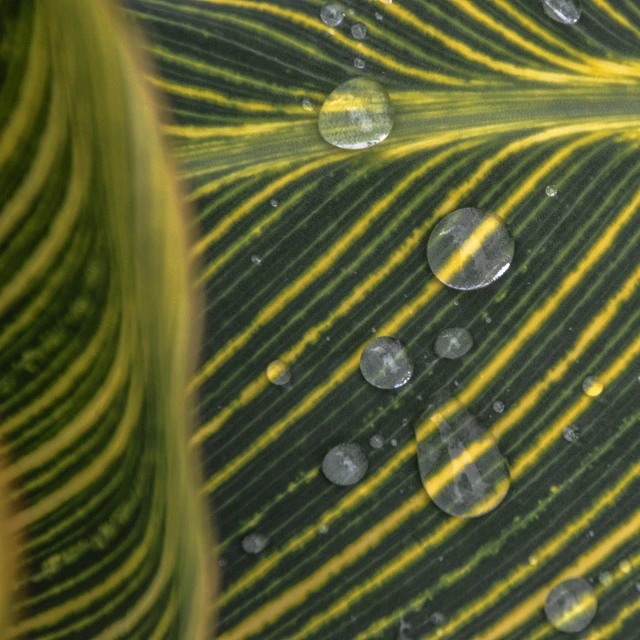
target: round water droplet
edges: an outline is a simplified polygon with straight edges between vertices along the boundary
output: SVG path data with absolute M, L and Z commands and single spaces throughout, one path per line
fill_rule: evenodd
M 252 255 L 251 258 L 251 262 L 256 265 L 260 265 L 262 261 L 260 257 L 256 255 Z
M 394 438 L 395 439 L 391 439 L 390 444 L 391 442 L 392 447 L 397 447 L 398 443 L 396 439 Z
M 379 337 L 370 341 L 363 350 L 360 359 L 360 367 L 363 377 L 372 385 L 381 389 L 393 389 L 405 385 L 411 378 L 413 371 L 413 363 L 407 353 L 403 344 L 395 338 L 389 337 Z
M 484 213 L 474 208 L 466 208 L 452 212 L 437 223 L 429 238 L 427 248 L 427 258 L 432 271 L 441 282 L 455 289 L 464 290 L 472 290 L 490 285 L 506 272 L 510 265 L 514 254 L 514 242 L 502 220 L 497 215 Z
M 631 573 L 632 569 L 632 564 L 628 560 L 624 560 L 619 563 L 619 569 L 622 573 L 627 575 Z
M 576 633 L 585 629 L 593 619 L 597 610 L 597 599 L 590 584 L 584 579 L 575 578 L 564 581 L 554 587 L 547 596 L 544 607 L 546 616 L 551 625 L 560 631 L 568 633 Z
M 372 80 L 361 78 L 355 78 L 344 83 L 335 89 L 326 99 L 320 111 L 318 123 L 320 133 L 324 140 L 337 147 L 354 150 L 367 148 L 381 142 L 387 138 L 393 126 L 390 101 L 387 93 L 380 84 Z
M 556 21 L 563 24 L 570 25 L 577 23 L 581 15 L 581 9 L 579 1 L 573 0 L 542 0 L 544 10 L 547 15 Z
M 322 470 L 325 476 L 330 482 L 342 486 L 347 486 L 355 484 L 363 478 L 368 468 L 368 460 L 366 454 L 358 444 L 346 443 L 338 445 L 329 451 L 324 458 L 322 465 Z
M 557 194 L 557 190 L 556 186 L 552 184 L 553 185 L 548 185 L 545 190 L 546 195 L 550 197 L 555 197 Z
M 335 3 L 329 4 L 322 7 L 320 14 L 321 19 L 327 26 L 336 27 L 341 24 L 345 16 L 345 9 L 342 5 Z
M 306 98 L 302 100 L 302 105 L 305 110 L 309 111 L 313 111 L 314 107 L 312 102 L 308 99 L 307 100 Z
M 416 423 L 416 431 L 419 470 L 425 488 L 432 501 L 447 514 L 459 517 L 477 517 L 492 511 L 505 499 L 510 487 L 510 477 L 509 468 L 494 439 L 462 406 L 458 401 L 450 399 L 444 394 L 440 394 L 435 403 L 428 408 L 423 418 Z M 445 418 L 439 408 L 446 405 L 449 416 Z
M 362 40 L 366 38 L 367 33 L 367 29 L 365 25 L 361 23 L 357 23 L 351 26 L 351 33 L 354 38 L 358 40 Z
M 603 385 L 601 381 L 595 376 L 589 376 L 582 382 L 582 387 L 585 394 L 591 397 L 596 397 L 600 395 L 603 390 Z
M 354 66 L 359 69 L 364 69 L 365 67 L 365 62 L 361 57 L 360 59 L 359 57 L 354 59 Z
M 604 586 L 608 586 L 612 584 L 613 580 L 613 576 L 611 572 L 607 571 L 603 571 L 598 574 L 598 581 Z
M 441 332 L 436 340 L 434 347 L 435 352 L 439 357 L 451 359 L 460 358 L 470 351 L 473 345 L 473 340 L 469 331 L 463 328 L 450 328 Z
M 571 443 L 575 443 L 579 441 L 579 428 L 575 425 L 571 425 L 563 428 L 563 437 L 567 442 Z
M 499 414 L 503 413 L 505 408 L 505 406 L 503 402 L 499 401 L 495 401 L 492 406 L 494 411 L 495 412 Z
M 241 542 L 242 549 L 247 553 L 252 554 L 259 554 L 265 549 L 268 543 L 268 538 L 262 534 L 253 532 L 247 535 Z
M 270 363 L 267 368 L 267 376 L 270 382 L 276 385 L 286 385 L 291 379 L 291 373 L 287 365 L 283 361 L 277 360 Z
M 384 440 L 382 436 L 378 434 L 372 435 L 369 441 L 370 446 L 375 449 L 382 449 L 384 445 Z

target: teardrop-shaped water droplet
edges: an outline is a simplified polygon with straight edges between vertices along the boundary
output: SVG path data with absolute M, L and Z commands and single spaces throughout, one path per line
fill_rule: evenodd
M 270 382 L 279 386 L 286 385 L 291 379 L 291 373 L 287 365 L 283 361 L 277 360 L 270 363 L 267 368 L 267 376 Z
M 381 389 L 393 389 L 405 385 L 410 379 L 413 373 L 413 362 L 409 357 L 403 344 L 394 337 L 379 337 L 370 341 L 363 349 L 360 360 L 360 367 L 363 377 L 372 385 Z
M 555 197 L 557 194 L 557 189 L 555 185 L 551 184 L 546 187 L 545 192 L 547 196 L 551 197 Z
M 447 394 L 441 393 L 435 398 L 435 404 L 430 406 L 416 426 L 419 471 L 427 493 L 437 506 L 450 515 L 460 517 L 477 517 L 492 511 L 503 501 L 510 487 L 510 477 L 509 468 L 494 439 L 462 406 L 457 400 L 448 398 Z M 447 406 L 447 418 L 440 412 Z
M 560 631 L 568 633 L 576 633 L 585 630 L 595 616 L 597 609 L 597 599 L 590 584 L 585 579 L 575 578 L 562 582 L 554 587 L 547 596 L 544 607 L 546 616 L 551 625 Z
M 351 33 L 354 38 L 358 40 L 362 40 L 366 38 L 367 33 L 367 29 L 365 25 L 361 23 L 357 23 L 351 26 Z
M 333 27 L 339 26 L 342 22 L 345 16 L 345 9 L 342 5 L 335 3 L 331 3 L 322 7 L 320 13 L 321 20 L 328 26 Z
M 268 543 L 268 538 L 262 534 L 253 532 L 247 535 L 242 541 L 241 546 L 246 553 L 253 554 L 259 554 L 265 549 Z
M 602 392 L 604 387 L 602 383 L 597 376 L 589 376 L 583 380 L 582 387 L 585 394 L 591 397 L 595 397 L 599 396 Z
M 441 332 L 436 340 L 434 347 L 435 352 L 439 357 L 451 359 L 457 359 L 469 352 L 473 345 L 473 340 L 469 331 L 464 328 L 450 328 Z
M 375 81 L 363 78 L 355 78 L 344 83 L 335 89 L 326 99 L 320 111 L 318 123 L 320 134 L 326 141 L 335 146 L 346 149 L 363 149 L 382 142 L 390 134 L 393 124 L 389 96 L 381 85 Z
M 465 208 L 453 212 L 440 220 L 433 230 L 429 238 L 427 248 L 427 258 L 432 271 L 441 282 L 455 289 L 470 290 L 487 286 L 495 281 L 507 271 L 513 258 L 515 245 L 513 240 L 501 218 L 493 214 L 484 213 L 474 208 Z
M 355 484 L 363 478 L 368 468 L 368 460 L 366 454 L 359 445 L 351 443 L 344 443 L 332 448 L 325 456 L 322 465 L 322 469 L 323 473 L 328 480 L 333 483 L 342 486 L 347 486 Z
M 547 15 L 556 21 L 563 24 L 570 25 L 577 23 L 581 15 L 581 8 L 578 0 L 542 0 L 544 10 Z

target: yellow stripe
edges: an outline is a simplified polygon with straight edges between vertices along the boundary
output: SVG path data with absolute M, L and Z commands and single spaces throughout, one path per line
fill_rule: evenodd
M 624 15 L 615 10 L 607 0 L 592 0 L 594 5 L 599 8 L 614 20 L 636 35 L 638 37 L 640 37 L 640 30 L 632 23 L 628 21 Z

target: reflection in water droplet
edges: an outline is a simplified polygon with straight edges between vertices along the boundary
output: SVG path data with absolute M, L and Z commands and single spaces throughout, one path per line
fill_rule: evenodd
M 495 401 L 492 406 L 494 411 L 499 414 L 503 413 L 505 408 L 505 406 L 503 402 L 499 401 Z
M 283 361 L 277 360 L 270 363 L 267 368 L 267 376 L 270 382 L 276 385 L 286 385 L 291 379 L 291 373 L 287 365 Z
M 460 517 L 477 517 L 492 511 L 503 501 L 510 487 L 510 476 L 507 462 L 500 452 L 494 439 L 462 406 L 457 400 L 448 398 L 446 394 L 440 393 L 416 426 L 416 435 L 418 447 L 418 466 L 425 489 L 435 504 L 446 513 Z M 446 404 L 448 418 L 440 412 Z
M 510 266 L 514 253 L 514 242 L 502 220 L 497 215 L 484 213 L 474 208 L 465 208 L 453 212 L 440 220 L 433 230 L 429 238 L 427 248 L 427 256 L 430 267 L 438 279 L 445 284 L 455 289 L 470 290 L 488 286 L 505 273 Z
M 563 437 L 567 442 L 571 443 L 575 443 L 579 441 L 579 428 L 575 425 L 571 425 L 563 428 Z
M 366 38 L 367 33 L 367 29 L 365 25 L 361 23 L 357 23 L 351 26 L 351 33 L 354 38 L 358 40 L 362 40 Z
M 320 12 L 320 16 L 322 20 L 327 26 L 334 27 L 339 26 L 343 21 L 345 14 L 345 10 L 343 6 L 337 3 L 334 3 L 323 6 Z
M 585 394 L 591 397 L 595 397 L 600 395 L 603 390 L 603 385 L 601 381 L 595 376 L 589 376 L 582 382 L 582 387 Z
M 613 576 L 611 572 L 607 571 L 603 571 L 598 574 L 598 581 L 604 586 L 608 586 L 612 584 L 613 580 Z
M 548 185 L 545 190 L 546 195 L 550 197 L 555 197 L 557 194 L 557 189 L 555 185 Z
M 554 20 L 563 24 L 571 25 L 577 23 L 581 15 L 581 8 L 578 1 L 574 0 L 542 0 L 545 13 Z
M 259 554 L 265 549 L 268 543 L 268 538 L 260 533 L 250 533 L 242 541 L 241 545 L 243 550 L 247 553 L 252 554 Z
M 434 347 L 435 352 L 439 357 L 451 359 L 460 358 L 470 351 L 473 345 L 473 340 L 469 331 L 463 328 L 450 328 L 441 332 L 436 340 Z
M 368 468 L 368 460 L 364 451 L 358 444 L 346 443 L 338 445 L 329 451 L 324 458 L 322 465 L 322 470 L 325 476 L 330 482 L 342 486 L 352 485 L 360 481 L 364 476 Z
M 360 360 L 360 367 L 363 377 L 372 385 L 381 389 L 392 389 L 400 387 L 407 383 L 411 378 L 414 366 L 405 349 L 404 345 L 396 338 L 388 337 L 379 337 L 370 341 L 363 349 Z
M 574 633 L 584 630 L 594 618 L 597 608 L 597 599 L 590 584 L 584 579 L 574 578 L 562 582 L 554 587 L 547 596 L 544 607 L 546 616 L 551 625 L 561 632 Z
M 320 111 L 318 123 L 320 134 L 326 141 L 335 146 L 346 149 L 363 149 L 382 142 L 390 134 L 393 124 L 389 96 L 380 84 L 372 80 L 361 78 L 355 78 L 344 83 L 335 89 L 326 99 Z
M 360 69 L 364 69 L 365 67 L 365 61 L 361 58 L 355 58 L 353 63 L 356 68 Z
M 251 262 L 256 265 L 257 265 L 261 264 L 262 260 L 259 256 L 255 255 L 252 255 L 251 258 Z
M 379 449 L 383 448 L 384 444 L 384 440 L 382 436 L 378 434 L 372 435 L 369 441 L 371 447 L 375 449 Z
M 309 111 L 313 111 L 314 107 L 312 102 L 308 99 L 307 100 L 306 98 L 302 100 L 302 105 L 305 110 Z

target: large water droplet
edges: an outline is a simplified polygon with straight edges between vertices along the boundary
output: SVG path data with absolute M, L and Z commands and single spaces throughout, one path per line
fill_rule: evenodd
M 571 25 L 577 23 L 581 15 L 581 8 L 579 3 L 574 0 L 542 0 L 543 7 L 546 14 L 554 20 L 563 24 Z
M 366 454 L 359 445 L 350 443 L 345 443 L 336 446 L 329 451 L 324 458 L 322 465 L 322 471 L 326 478 L 332 483 L 343 486 L 347 486 L 355 484 L 363 478 L 368 468 L 368 460 Z
M 434 347 L 435 352 L 439 357 L 451 359 L 460 358 L 470 351 L 473 345 L 473 340 L 469 331 L 463 328 L 450 328 L 441 332 L 436 340 Z
M 416 426 L 419 471 L 426 490 L 433 502 L 446 513 L 460 517 L 477 517 L 492 511 L 503 501 L 510 487 L 509 468 L 494 439 L 456 400 L 448 399 L 447 394 L 439 394 L 434 405 L 430 406 Z M 445 417 L 440 411 L 445 404 L 449 417 Z
M 583 380 L 582 387 L 585 394 L 591 397 L 597 397 L 602 393 L 603 389 L 603 385 L 601 381 L 595 376 L 589 376 Z
M 552 626 L 560 631 L 568 633 L 576 633 L 584 630 L 594 618 L 597 610 L 597 599 L 590 584 L 585 579 L 575 578 L 562 582 L 554 587 L 548 594 L 544 607 L 547 618 Z
M 367 33 L 367 29 L 365 25 L 361 23 L 357 23 L 351 26 L 351 33 L 354 38 L 358 40 L 362 40 L 366 38 Z
M 445 284 L 455 289 L 470 290 L 488 286 L 505 273 L 510 266 L 514 253 L 514 241 L 503 222 L 498 216 L 481 212 L 474 208 L 465 208 L 453 212 L 438 222 L 430 236 L 427 247 L 427 256 L 430 267 L 438 279 Z
M 242 541 L 241 546 L 246 553 L 253 554 L 259 554 L 265 549 L 268 543 L 268 538 L 262 534 L 253 532 L 247 535 Z
M 267 376 L 270 382 L 279 386 L 286 385 L 291 379 L 291 374 L 290 370 L 286 364 L 279 360 L 277 360 L 270 363 L 267 368 Z
M 335 3 L 324 5 L 319 13 L 322 20 L 327 26 L 334 27 L 339 26 L 342 22 L 345 16 L 345 9 L 342 5 Z
M 344 83 L 335 89 L 326 99 L 320 111 L 318 123 L 320 133 L 325 140 L 335 146 L 346 149 L 363 149 L 382 142 L 390 134 L 393 124 L 389 96 L 381 85 L 375 81 L 363 78 L 355 78 Z
M 372 385 L 381 389 L 392 389 L 400 387 L 407 383 L 412 375 L 414 366 L 405 349 L 404 345 L 394 337 L 379 337 L 370 341 L 363 349 L 360 360 L 360 367 L 363 377 Z

